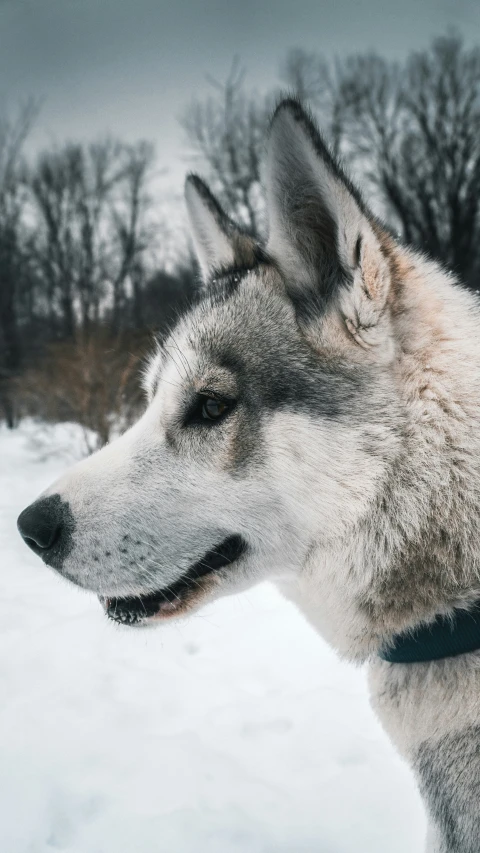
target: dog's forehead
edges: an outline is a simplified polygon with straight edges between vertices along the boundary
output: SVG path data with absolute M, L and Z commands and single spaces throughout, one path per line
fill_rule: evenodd
M 194 353 L 196 362 L 224 361 L 237 350 L 248 360 L 249 355 L 261 348 L 269 340 L 271 346 L 274 340 L 281 341 L 284 336 L 293 332 L 296 328 L 293 309 L 284 296 L 280 285 L 277 289 L 274 276 L 257 270 L 251 270 L 241 273 L 227 273 L 215 279 L 202 298 L 184 317 L 166 341 L 164 358 L 157 356 L 155 363 L 151 362 L 152 372 L 162 368 L 168 360 L 179 361 Z
M 209 290 L 205 298 L 186 321 L 186 340 L 191 348 L 200 355 L 217 359 L 236 351 L 246 360 L 268 344 L 270 348 L 293 334 L 297 331 L 293 307 L 286 298 L 273 270 L 254 269 L 238 277 L 234 274 L 233 279 L 221 280 Z
M 230 273 L 225 273 L 208 287 L 202 298 L 180 321 L 168 337 L 151 356 L 144 377 L 144 385 L 150 397 L 155 393 L 160 382 L 173 385 L 200 378 L 212 369 L 224 369 L 233 373 L 247 369 L 260 361 L 266 363 L 273 358 L 275 350 L 284 350 L 288 341 L 297 338 L 298 332 L 293 309 L 273 271 L 253 269 L 240 274 L 236 271 L 233 279 Z

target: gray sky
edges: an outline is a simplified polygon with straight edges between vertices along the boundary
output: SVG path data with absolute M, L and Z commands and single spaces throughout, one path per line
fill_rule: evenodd
M 160 162 L 168 167 L 174 184 L 181 184 L 183 135 L 176 119 L 191 95 L 205 90 L 207 73 L 224 80 L 236 53 L 248 70 L 248 83 L 261 89 L 275 81 L 280 61 L 289 47 L 300 46 L 333 54 L 372 48 L 397 57 L 455 26 L 470 41 L 480 42 L 480 0 L 277 0 L 239 0 L 235 3 L 217 0 L 59 0 L 0 0 L 0 96 L 11 106 L 31 95 L 45 100 L 30 143 L 35 148 L 49 141 L 100 136 L 109 131 L 126 139 L 148 138 L 156 142 Z

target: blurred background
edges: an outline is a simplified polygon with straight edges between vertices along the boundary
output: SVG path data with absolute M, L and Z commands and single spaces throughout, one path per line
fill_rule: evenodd
M 359 181 L 372 207 L 401 237 L 451 268 L 468 288 L 477 288 L 480 270 L 480 18 L 477 0 L 383 3 L 373 0 L 329 2 L 197 3 L 182 0 L 174 4 L 142 0 L 0 0 L 0 417 L 12 430 L 28 415 L 55 422 L 72 421 L 86 427 L 86 449 L 93 450 L 134 419 L 143 405 L 137 377 L 154 332 L 162 336 L 197 294 L 197 269 L 190 251 L 183 215 L 182 189 L 185 172 L 196 169 L 208 180 L 229 213 L 253 234 L 264 235 L 262 161 L 266 125 L 280 91 L 294 92 L 310 105 L 331 145 Z
M 335 152 L 342 157 L 373 208 L 401 238 L 440 261 L 473 291 L 480 287 L 480 8 L 478 0 L 308 0 L 229 3 L 216 0 L 0 0 L 0 547 L 3 563 L 0 581 L 0 849 L 6 853 L 154 853 L 416 853 L 423 849 L 424 816 L 412 777 L 388 743 L 369 708 L 364 674 L 340 663 L 291 606 L 268 585 L 217 603 L 186 621 L 151 632 L 124 632 L 106 623 L 97 602 L 48 573 L 15 533 L 16 515 L 73 461 L 101 446 L 135 419 L 144 405 L 138 378 L 155 335 L 162 337 L 198 295 L 198 273 L 188 240 L 182 199 L 184 175 L 192 169 L 207 179 L 229 214 L 261 239 L 265 234 L 262 170 L 265 129 L 280 92 L 294 92 L 309 105 Z

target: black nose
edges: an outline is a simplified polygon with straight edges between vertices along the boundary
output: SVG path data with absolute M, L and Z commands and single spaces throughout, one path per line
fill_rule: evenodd
M 63 514 L 62 509 L 63 503 L 59 495 L 52 495 L 45 498 L 41 498 L 26 508 L 20 515 L 17 521 L 18 529 L 26 544 L 36 553 L 49 551 L 60 538 L 62 532 Z

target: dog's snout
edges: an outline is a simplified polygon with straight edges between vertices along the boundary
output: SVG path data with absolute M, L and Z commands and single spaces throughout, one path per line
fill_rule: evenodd
M 65 505 L 59 495 L 52 495 L 45 498 L 41 498 L 26 508 L 20 515 L 17 521 L 19 531 L 26 544 L 34 551 L 42 556 L 56 545 L 61 539 L 65 524 Z

